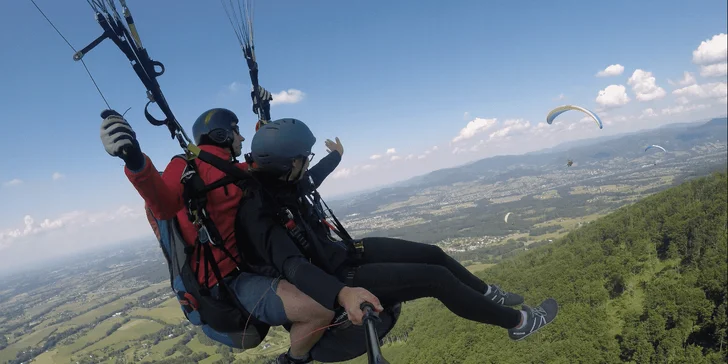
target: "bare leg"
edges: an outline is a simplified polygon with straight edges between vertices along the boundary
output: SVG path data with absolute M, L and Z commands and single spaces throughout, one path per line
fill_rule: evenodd
M 292 323 L 290 331 L 290 337 L 291 345 L 290 352 L 292 356 L 301 357 L 306 356 L 310 350 L 319 340 L 326 330 L 316 330 L 326 326 L 331 322 L 334 316 L 334 312 L 327 309 L 299 290 L 287 281 L 281 280 L 278 285 L 276 294 L 282 299 L 286 315 Z

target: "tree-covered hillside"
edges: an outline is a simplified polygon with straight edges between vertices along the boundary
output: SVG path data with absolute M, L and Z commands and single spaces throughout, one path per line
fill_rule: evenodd
M 546 297 L 555 297 L 562 308 L 556 320 L 542 331 L 520 342 L 509 341 L 505 330 L 463 320 L 450 313 L 438 301 L 427 299 L 405 304 L 401 321 L 389 337 L 384 354 L 391 363 L 677 363 L 722 363 L 726 361 L 726 324 L 727 246 L 727 202 L 728 179 L 725 172 L 688 182 L 621 209 L 569 234 L 556 242 L 527 252 L 483 272 L 485 281 L 501 284 L 506 289 L 524 294 L 527 303 L 537 304 Z M 364 363 L 367 357 L 360 357 L 353 362 Z

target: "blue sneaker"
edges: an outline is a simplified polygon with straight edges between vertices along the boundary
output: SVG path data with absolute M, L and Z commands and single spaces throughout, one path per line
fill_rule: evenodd
M 521 340 L 532 334 L 553 321 L 557 315 L 558 311 L 558 304 L 552 297 L 542 302 L 539 306 L 532 308 L 526 305 L 522 306 L 523 311 L 527 313 L 526 322 L 519 328 L 513 328 L 508 330 L 509 336 L 512 340 L 517 341 Z
M 513 306 L 518 305 L 524 303 L 524 298 L 517 294 L 504 291 L 499 286 L 495 285 L 490 285 L 490 292 L 484 295 L 486 298 L 494 302 L 504 306 Z

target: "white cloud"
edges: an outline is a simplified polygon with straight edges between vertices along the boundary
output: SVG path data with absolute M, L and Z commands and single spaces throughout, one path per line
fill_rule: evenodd
M 388 148 L 386 152 L 387 155 L 395 154 L 396 153 L 396 149 L 394 148 Z
M 697 49 L 693 51 L 693 57 L 692 62 L 701 65 L 706 65 L 723 62 L 728 58 L 728 35 L 722 33 L 713 36 L 711 39 L 701 42 Z
M 524 120 L 520 119 L 511 119 L 504 122 L 504 127 L 490 134 L 488 140 L 494 140 L 506 138 L 515 134 L 518 134 L 524 131 L 529 129 L 531 125 L 529 121 Z
M 668 79 L 668 83 L 672 85 L 686 86 L 697 83 L 695 78 L 691 72 L 685 71 L 683 77 L 680 81 L 675 82 L 671 80 Z
M 376 165 L 374 165 L 366 164 L 361 167 L 361 169 L 365 171 L 373 169 L 376 169 Z
M 467 152 L 467 150 L 459 147 L 455 147 L 452 151 L 452 154 L 461 154 Z
M 36 226 L 34 218 L 27 214 L 23 219 L 23 226 L 20 228 L 15 228 L 5 229 L 4 231 L 0 231 L 0 241 L 7 241 L 17 239 L 41 232 L 41 231 L 55 229 L 63 226 L 63 220 L 59 219 L 53 220 L 46 219 L 41 222 L 40 226 Z
M 405 160 L 411 160 L 415 158 L 415 155 L 414 154 L 410 154 L 406 156 Z
M 231 93 L 236 93 L 241 89 L 246 86 L 245 84 L 237 81 L 235 81 L 233 82 L 227 86 L 227 91 Z
M 673 94 L 680 96 L 689 96 L 699 98 L 720 98 L 725 97 L 728 93 L 728 84 L 725 82 L 716 82 L 714 83 L 701 84 L 699 85 L 697 84 L 685 87 L 672 91 Z
M 83 211 L 73 211 L 51 218 L 35 218 L 28 214 L 18 221 L 4 220 L 5 226 L 0 228 L 0 262 L 5 269 L 15 269 L 36 264 L 43 260 L 52 259 L 57 259 L 64 256 L 70 256 L 103 246 L 107 246 L 134 239 L 143 239 L 153 242 L 154 236 L 145 215 L 144 209 L 140 206 L 134 209 L 122 205 L 119 209 L 112 210 L 91 212 Z
M 338 169 L 332 176 L 334 179 L 345 178 L 350 176 L 352 172 L 352 170 L 348 168 L 340 168 L 342 169 Z
M 54 219 L 44 219 L 38 225 L 32 216 L 28 215 L 24 216 L 22 227 L 8 228 L 0 231 L 0 241 L 6 247 L 14 241 L 23 238 L 46 232 L 63 228 L 85 228 L 96 224 L 121 220 L 126 219 L 134 219 L 145 215 L 144 209 L 133 209 L 124 205 L 115 210 L 103 212 L 91 213 L 80 211 L 72 211 L 64 214 Z
M 686 97 L 682 96 L 678 98 L 677 97 L 676 102 L 678 104 L 682 104 L 680 105 L 688 104 L 690 102 Z
M 297 103 L 303 100 L 305 93 L 299 90 L 295 89 L 287 89 L 289 90 L 284 90 L 280 92 L 272 94 L 273 99 L 270 103 L 271 105 L 284 104 L 292 104 Z
M 640 119 L 650 118 L 655 117 L 659 115 L 651 108 L 646 108 L 648 109 L 644 109 L 639 117 L 639 119 Z
M 694 104 L 692 105 L 679 105 L 672 107 L 662 109 L 661 112 L 664 115 L 672 115 L 690 111 L 699 110 L 704 109 L 709 107 L 709 105 L 703 104 Z
M 481 146 L 485 144 L 485 140 L 481 140 L 483 139 L 479 140 L 477 144 L 473 145 L 470 149 L 471 152 L 477 152 L 480 148 Z
M 558 95 L 554 100 L 555 101 L 559 101 L 565 99 L 565 95 L 562 93 Z
M 666 91 L 662 88 L 656 85 L 656 80 L 652 73 L 640 69 L 636 69 L 628 80 L 628 84 L 632 86 L 632 90 L 635 94 L 638 101 L 650 101 L 663 98 L 666 94 Z
M 372 160 L 376 160 L 381 158 L 382 156 L 383 155 L 376 154 L 375 155 L 371 155 L 370 158 Z
M 728 75 L 728 63 L 724 62 L 722 63 L 718 63 L 709 65 L 705 65 L 700 67 L 700 75 L 703 77 L 723 77 Z
M 630 100 L 626 93 L 626 88 L 622 85 L 608 85 L 604 90 L 600 90 L 596 99 L 596 102 L 605 107 L 614 107 L 623 105 L 629 102 Z
M 54 172 L 52 175 L 52 180 L 56 181 L 62 179 L 66 176 L 58 172 Z
M 425 154 L 421 155 L 420 155 L 416 158 L 420 159 L 424 159 L 428 156 Z
M 5 184 L 3 185 L 8 187 L 21 185 L 24 182 L 21 180 L 16 178 L 8 181 L 4 183 Z
M 624 72 L 624 68 L 622 65 L 618 64 L 614 64 L 607 67 L 603 70 L 598 72 L 596 75 L 597 77 L 601 77 L 616 76 L 621 74 Z
M 390 158 L 391 161 L 395 161 L 401 159 L 401 157 L 399 156 L 395 155 Z
M 466 111 L 467 112 L 464 112 L 463 116 L 463 120 L 467 121 L 471 119 L 471 117 L 470 113 Z
M 496 118 L 488 119 L 479 118 L 475 118 L 466 125 L 452 141 L 452 142 L 456 142 L 467 139 L 471 138 L 477 134 L 487 130 L 491 128 L 496 124 L 497 120 Z

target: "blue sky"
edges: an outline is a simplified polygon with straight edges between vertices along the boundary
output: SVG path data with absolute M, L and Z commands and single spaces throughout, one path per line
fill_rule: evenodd
M 257 1 L 255 12 L 255 41 L 262 85 L 275 94 L 290 91 L 288 101 L 272 107 L 272 117 L 295 117 L 306 121 L 318 137 L 317 155 L 324 155 L 323 140 L 340 136 L 346 151 L 340 169 L 323 185 L 322 194 L 336 195 L 403 179 L 422 173 L 497 154 L 527 152 L 569 140 L 654 127 L 670 122 L 687 121 L 725 114 L 725 49 L 726 1 L 509 1 L 459 1 L 343 2 Z M 0 165 L 0 249 L 11 247 L 82 221 L 86 231 L 116 226 L 120 238 L 149 234 L 139 214 L 141 201 L 122 173 L 120 161 L 105 154 L 99 140 L 99 112 L 106 107 L 80 64 L 71 60 L 72 52 L 29 1 L 0 2 L 0 45 L 5 56 L 0 59 L 0 95 L 3 117 L 0 141 L 6 154 Z M 204 109 L 226 106 L 239 114 L 249 141 L 256 121 L 250 110 L 248 73 L 233 32 L 219 1 L 140 1 L 128 0 L 144 44 L 153 58 L 164 63 L 168 72 L 159 79 L 168 101 L 186 130 Z M 137 132 L 143 149 L 161 170 L 179 149 L 164 127 L 153 127 L 143 119 L 145 92 L 123 55 L 107 40 L 84 58 L 110 105 L 121 111 L 131 107 L 126 116 Z M 102 32 L 85 1 L 36 0 L 40 7 L 78 50 Z M 596 110 L 608 124 L 600 131 L 579 121 L 581 116 L 566 116 L 559 125 L 539 126 L 549 109 L 568 102 Z M 595 75 L 611 65 L 620 65 L 624 70 L 606 78 Z M 596 100 L 600 90 L 608 91 L 601 104 Z M 64 238 L 82 241 L 77 232 Z M 33 219 L 28 229 L 26 215 Z

